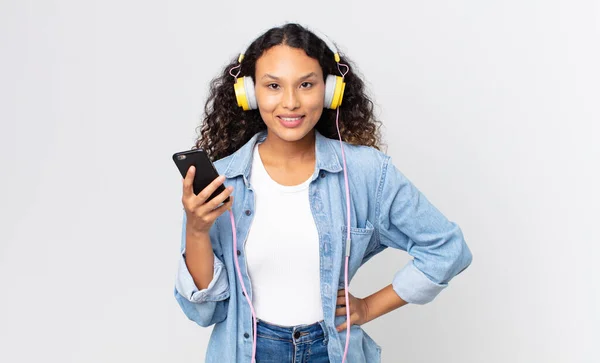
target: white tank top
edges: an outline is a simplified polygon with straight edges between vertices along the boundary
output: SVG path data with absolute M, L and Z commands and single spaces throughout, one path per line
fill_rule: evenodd
M 257 147 L 254 148 L 251 170 L 250 181 L 255 197 L 255 208 L 253 220 L 245 245 L 245 251 L 249 276 L 252 284 L 254 309 L 258 318 L 267 322 L 284 326 L 290 326 L 313 323 L 323 319 L 320 290 L 320 266 L 318 234 L 310 208 L 308 191 L 310 178 L 301 184 L 293 186 L 283 186 L 274 181 L 268 174 L 263 164 Z

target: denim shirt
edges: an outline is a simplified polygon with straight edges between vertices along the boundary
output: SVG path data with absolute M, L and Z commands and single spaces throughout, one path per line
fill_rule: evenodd
M 447 286 L 448 282 L 471 263 L 472 256 L 458 225 L 448 220 L 392 163 L 389 156 L 371 147 L 344 144 L 351 200 L 351 248 L 349 264 L 349 280 L 355 275 L 360 266 L 387 247 L 401 249 L 414 257 L 391 278 L 394 291 L 407 303 L 422 304 L 430 302 Z M 235 268 L 232 229 L 229 212 L 225 212 L 215 222 L 209 232 L 214 254 L 214 276 L 208 287 L 202 290 L 197 289 L 185 264 L 185 214 L 181 242 L 181 255 L 175 283 L 175 298 L 188 318 L 203 327 L 214 325 L 206 355 L 206 363 L 234 362 L 247 363 L 251 362 L 253 325 L 251 311 L 242 291 Z M 330 362 L 342 362 L 347 330 L 338 333 L 335 327 L 345 321 L 345 316 L 335 316 L 337 290 L 344 287 L 344 275 L 347 225 L 345 184 L 339 140 L 328 139 L 315 130 L 316 163 L 309 187 L 310 208 L 318 231 L 320 258 L 320 291 Z M 265 140 L 266 130 L 258 133 L 236 152 L 214 163 L 219 174 L 226 176 L 225 186 L 233 186 L 234 203 L 232 209 L 236 225 L 239 265 L 248 294 L 252 297 L 252 288 L 246 265 L 244 245 L 252 224 L 255 202 L 254 192 L 249 181 L 253 151 L 256 144 Z M 349 363 L 380 362 L 381 349 L 359 325 L 352 325 L 347 359 Z

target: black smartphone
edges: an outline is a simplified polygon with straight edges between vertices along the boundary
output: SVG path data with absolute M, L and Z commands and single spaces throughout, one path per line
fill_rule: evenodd
M 180 172 L 180 173 L 184 179 L 190 166 L 195 166 L 196 170 L 193 182 L 193 191 L 196 195 L 211 183 L 219 174 L 205 151 L 201 149 L 193 149 L 191 150 L 183 151 L 173 154 L 172 158 Z M 207 201 L 212 199 L 225 190 L 224 184 L 221 184 L 209 198 Z M 223 204 L 229 201 L 231 197 L 227 197 Z

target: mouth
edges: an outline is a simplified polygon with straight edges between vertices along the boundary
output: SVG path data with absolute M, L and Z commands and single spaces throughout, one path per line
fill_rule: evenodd
M 293 128 L 297 127 L 302 124 L 303 121 L 305 117 L 305 115 L 281 115 L 276 117 L 280 120 L 281 125 L 287 128 Z
M 296 122 L 301 120 L 306 116 L 302 115 L 295 115 L 291 116 L 277 116 L 279 119 L 285 122 Z

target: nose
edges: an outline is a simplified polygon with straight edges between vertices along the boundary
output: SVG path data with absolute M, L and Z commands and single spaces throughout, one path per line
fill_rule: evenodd
M 299 100 L 296 94 L 296 90 L 293 88 L 287 88 L 284 92 L 282 97 L 282 106 L 287 109 L 292 110 L 298 108 L 300 104 Z

